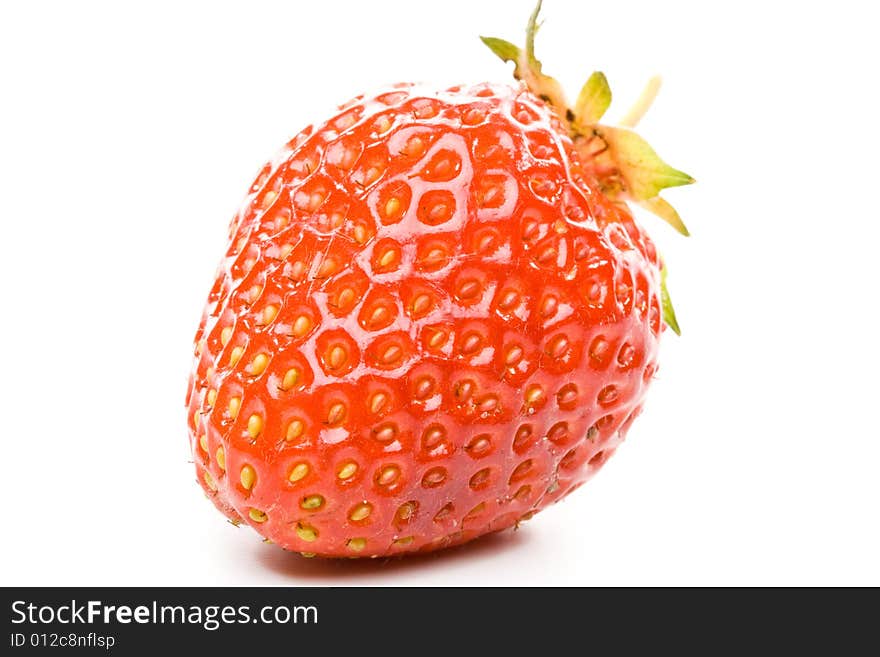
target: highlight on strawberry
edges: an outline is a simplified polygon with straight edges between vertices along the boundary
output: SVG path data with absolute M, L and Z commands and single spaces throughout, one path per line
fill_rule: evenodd
M 687 236 L 680 215 L 658 193 L 694 179 L 666 164 L 633 129 L 658 90 L 656 79 L 617 127 L 600 123 L 612 97 L 605 75 L 593 72 L 571 106 L 557 81 L 544 73 L 534 51 L 541 2 L 529 18 L 524 48 L 494 37 L 482 40 L 501 59 L 514 62 L 515 85 L 484 83 L 441 90 L 403 84 L 351 100 L 329 119 L 304 129 L 262 168 L 229 228 L 229 241 L 195 338 L 195 358 L 187 392 L 188 428 L 198 481 L 214 505 L 234 523 L 247 523 L 267 540 L 307 556 L 346 557 L 395 555 L 444 548 L 517 525 L 582 485 L 607 462 L 640 412 L 657 367 L 660 336 L 667 327 L 678 333 L 661 256 L 626 204 L 643 206 Z

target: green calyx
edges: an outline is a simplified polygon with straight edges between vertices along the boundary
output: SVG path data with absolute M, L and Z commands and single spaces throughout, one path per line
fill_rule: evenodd
M 578 122 L 579 132 L 596 125 L 605 113 L 610 105 L 612 98 L 611 90 L 604 73 L 598 71 L 591 74 L 579 93 L 574 109 L 574 119 Z
M 681 335 L 681 333 L 666 283 L 667 273 L 667 269 L 665 263 L 661 268 L 661 308 L 664 321 L 670 329 L 678 335 Z
M 595 177 L 605 195 L 616 202 L 636 204 L 664 220 L 681 234 L 687 236 L 689 232 L 678 213 L 660 194 L 663 189 L 695 183 L 691 176 L 668 165 L 633 128 L 649 108 L 660 87 L 660 78 L 652 78 L 639 99 L 616 127 L 599 123 L 613 100 L 606 76 L 600 72 L 592 73 L 582 88 L 573 107 L 569 106 L 561 86 L 555 79 L 543 73 L 541 62 L 535 57 L 534 40 L 540 25 L 538 18 L 543 3 L 539 0 L 527 23 L 525 48 L 521 48 L 505 40 L 493 37 L 480 38 L 503 61 L 515 62 L 514 76 L 548 104 L 566 126 L 584 165 Z M 681 334 L 666 286 L 666 265 L 661 270 L 662 309 L 665 323 L 676 333 Z

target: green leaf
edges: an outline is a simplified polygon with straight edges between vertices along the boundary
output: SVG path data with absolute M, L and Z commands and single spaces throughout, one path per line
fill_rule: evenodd
M 480 39 L 494 54 L 504 61 L 509 61 L 518 62 L 520 55 L 520 48 L 513 44 L 503 39 L 492 37 L 487 37 L 481 36 Z
M 694 179 L 687 174 L 675 169 L 664 162 L 644 139 L 629 129 L 603 126 L 601 130 L 601 136 L 611 148 L 618 166 L 627 184 L 632 200 L 641 201 L 655 197 L 662 189 L 695 183 Z
M 671 330 L 680 336 L 681 332 L 666 284 L 667 273 L 667 269 L 664 264 L 661 270 L 661 298 L 662 312 L 664 321 Z
M 690 234 L 686 226 L 673 206 L 660 196 L 656 196 L 652 198 L 636 201 L 640 206 L 662 219 L 672 226 L 676 231 L 685 236 L 689 236 Z
M 581 126 L 588 126 L 598 123 L 607 110 L 612 100 L 611 90 L 606 77 L 603 73 L 598 71 L 591 74 L 579 93 L 574 110 L 576 123 Z

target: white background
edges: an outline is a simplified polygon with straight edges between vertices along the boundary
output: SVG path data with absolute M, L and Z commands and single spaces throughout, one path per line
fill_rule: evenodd
M 0 579 L 4 585 L 439 584 L 880 584 L 880 432 L 878 428 L 878 160 L 877 37 L 869 3 L 547 1 L 538 54 L 573 95 L 594 67 L 606 71 L 622 112 L 650 74 L 663 72 L 666 86 L 640 129 L 663 156 L 699 179 L 697 185 L 668 193 L 693 231 L 687 241 L 651 217 L 645 220 L 671 265 L 670 284 L 685 335 L 666 335 L 660 373 L 645 411 L 617 455 L 593 482 L 520 529 L 443 554 L 389 562 L 328 562 L 292 556 L 225 522 L 197 489 L 188 454 L 183 403 L 193 335 L 232 216 L 258 167 L 288 138 L 356 93 L 393 81 L 418 80 L 441 84 L 507 79 L 510 71 L 475 38 L 482 33 L 519 40 L 532 2 L 322 2 L 299 3 L 4 3 L 0 13 L 0 205 L 2 464 L 0 475 L 5 512 Z

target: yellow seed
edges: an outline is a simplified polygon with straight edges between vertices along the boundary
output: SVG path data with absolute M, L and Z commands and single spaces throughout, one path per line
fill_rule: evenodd
M 397 509 L 396 516 L 396 520 L 399 522 L 405 522 L 411 519 L 415 513 L 416 509 L 416 503 L 412 502 L 406 502 Z
M 291 483 L 295 483 L 299 481 L 305 477 L 309 473 L 309 468 L 308 464 L 304 463 L 299 463 L 293 467 L 290 473 L 288 478 Z
M 428 215 L 433 222 L 442 222 L 448 219 L 450 215 L 450 209 L 447 204 L 440 202 L 433 205 L 429 210 Z
M 422 485 L 427 488 L 432 488 L 438 486 L 444 482 L 446 478 L 446 472 L 443 468 L 439 467 L 430 470 L 422 477 Z
M 303 540 L 309 542 L 315 541 L 318 535 L 317 530 L 313 527 L 299 523 L 298 523 L 295 530 L 298 537 Z
M 205 347 L 206 343 L 205 339 L 203 337 L 196 345 L 196 350 L 195 352 L 196 356 L 201 356 Z
M 355 552 L 360 552 L 365 548 L 366 544 L 366 539 L 362 538 L 352 538 L 347 541 L 348 548 Z
M 388 310 L 383 306 L 377 306 L 372 312 L 369 319 L 369 323 L 374 326 L 380 323 L 385 320 L 388 316 Z
M 255 413 L 250 416 L 248 420 L 247 427 L 248 434 L 254 439 L 258 437 L 262 430 L 263 426 L 263 420 L 260 415 Z
M 249 516 L 254 522 L 261 523 L 265 522 L 268 518 L 267 514 L 263 511 L 252 507 L 249 511 Z
M 343 480 L 351 478 L 356 472 L 358 468 L 357 464 L 353 462 L 348 462 L 341 467 L 337 474 L 338 478 Z
M 305 429 L 305 425 L 303 421 L 299 419 L 294 419 L 288 426 L 286 434 L 286 440 L 291 441 L 295 440 L 303 434 Z
M 296 281 L 301 279 L 305 273 L 307 266 L 303 261 L 297 261 L 292 264 L 290 272 L 290 278 Z
M 269 360 L 268 355 L 260 353 L 256 355 L 252 360 L 249 367 L 250 374 L 254 376 L 259 376 L 265 370 Z
M 405 546 L 410 544 L 414 541 L 414 537 L 408 536 L 394 540 L 394 544 L 398 546 Z
M 546 317 L 554 314 L 558 306 L 558 300 L 554 295 L 549 295 L 542 301 L 541 311 L 542 315 Z
M 390 485 L 399 477 L 399 469 L 394 466 L 388 466 L 381 471 L 378 480 L 379 485 L 384 486 Z
M 518 346 L 513 346 L 507 351 L 506 360 L 506 364 L 510 366 L 515 364 L 520 361 L 523 355 L 523 349 Z
M 355 292 L 350 288 L 344 288 L 339 294 L 337 301 L 337 306 L 343 308 L 349 306 L 355 298 Z
M 261 207 L 264 210 L 270 207 L 277 197 L 279 195 L 274 191 L 271 190 L 266 193 L 262 202 Z
M 256 262 L 254 258 L 248 258 L 243 262 L 243 266 L 242 268 L 245 274 L 249 273 L 252 269 L 255 263 Z
M 425 149 L 425 144 L 424 140 L 416 136 L 408 140 L 406 147 L 406 153 L 413 157 L 421 155 Z
M 327 422 L 328 424 L 333 425 L 341 421 L 345 414 L 346 409 L 344 403 L 338 402 L 331 406 L 328 413 Z
M 514 470 L 509 479 L 509 482 L 512 483 L 521 479 L 528 475 L 533 465 L 532 459 L 527 459 L 527 460 L 519 464 Z
M 514 499 L 519 501 L 523 501 L 526 497 L 527 498 L 531 491 L 531 487 L 528 485 L 523 485 L 518 489 L 514 495 Z
M 338 270 L 338 266 L 336 260 L 328 257 L 323 260 L 320 265 L 316 274 L 316 278 L 326 278 L 332 275 Z
M 353 234 L 355 240 L 358 244 L 363 245 L 367 240 L 368 234 L 366 229 L 363 225 L 357 224 L 354 229 Z
M 472 455 L 481 455 L 491 447 L 491 442 L 484 434 L 476 438 L 465 447 L 466 451 Z
M 279 254 L 281 260 L 285 260 L 290 254 L 294 248 L 292 244 L 284 244 L 281 248 Z
M 212 491 L 217 491 L 217 487 L 216 483 L 211 475 L 208 471 L 204 471 L 203 476 L 204 481 L 207 487 Z
M 519 300 L 519 296 L 516 292 L 511 290 L 506 292 L 503 296 L 499 302 L 499 306 L 505 309 L 512 307 Z
M 335 122 L 335 129 L 341 132 L 350 127 L 357 121 L 357 114 L 354 112 L 349 112 L 339 117 Z
M 231 418 L 234 420 L 236 419 L 240 409 L 241 401 L 241 397 L 233 397 L 229 400 L 228 407 L 228 412 Z
M 490 233 L 485 235 L 480 239 L 477 249 L 480 252 L 485 251 L 493 242 L 496 237 L 495 235 Z
M 367 186 L 371 184 L 379 178 L 382 172 L 378 167 L 372 166 L 365 173 L 362 182 L 363 186 Z
M 525 395 L 525 398 L 528 403 L 534 403 L 541 399 L 543 395 L 543 389 L 539 386 L 535 385 L 528 388 Z
M 307 334 L 312 325 L 310 318 L 304 315 L 300 315 L 295 321 L 292 330 L 294 337 L 300 338 Z
M 478 405 L 478 410 L 481 412 L 488 412 L 492 411 L 496 409 L 498 405 L 498 399 L 496 395 L 490 394 L 479 400 Z
M 246 490 L 251 490 L 256 482 L 256 473 L 253 467 L 249 465 L 244 465 L 241 470 L 240 475 L 240 480 L 242 487 Z
M 468 379 L 464 379 L 454 384 L 453 389 L 454 396 L 461 401 L 466 401 L 470 398 L 474 391 L 475 385 L 473 381 Z
M 302 501 L 300 505 L 302 509 L 309 510 L 314 510 L 320 508 L 324 503 L 324 497 L 318 494 L 305 497 Z
M 323 193 L 315 192 L 310 195 L 308 206 L 307 206 L 309 211 L 313 211 L 317 210 L 324 201 L 325 197 Z
M 387 424 L 379 428 L 374 430 L 374 438 L 381 442 L 390 442 L 397 436 L 397 429 L 395 425 L 391 424 Z
M 426 119 L 437 115 L 438 109 L 436 105 L 430 101 L 426 100 L 418 103 L 414 108 L 414 113 L 417 118 Z
M 300 556 L 304 558 L 310 559 L 316 557 L 316 553 L 312 552 L 300 552 Z
M 470 487 L 475 489 L 480 487 L 486 483 L 489 479 L 491 473 L 488 468 L 484 468 L 476 473 L 470 478 L 469 483 Z
M 397 345 L 390 345 L 384 352 L 382 358 L 385 363 L 389 364 L 399 359 L 402 354 L 402 349 Z
M 392 263 L 396 258 L 396 252 L 394 248 L 389 248 L 382 254 L 378 262 L 379 267 L 385 267 Z
M 462 353 L 469 353 L 477 349 L 481 342 L 481 339 L 479 335 L 473 333 L 466 337 L 462 346 Z
M 381 135 L 389 130 L 391 126 L 391 123 L 387 116 L 380 116 L 377 120 L 374 126 L 377 134 Z
M 437 348 L 444 344 L 448 337 L 446 331 L 436 331 L 429 340 L 429 345 L 433 348 Z
M 205 377 L 207 381 L 211 381 L 214 377 L 215 373 L 215 371 L 214 367 L 210 367 L 206 370 L 206 374 Z
M 242 346 L 237 346 L 230 352 L 229 363 L 230 367 L 234 367 L 239 361 L 244 350 Z
M 347 360 L 347 353 L 344 347 L 337 345 L 331 349 L 327 359 L 331 369 L 338 369 L 342 367 Z
M 367 518 L 371 514 L 372 506 L 368 501 L 357 505 L 352 509 L 349 515 L 349 519 L 354 522 L 358 522 Z
M 470 125 L 474 125 L 482 121 L 485 117 L 485 113 L 479 108 L 472 108 L 467 110 L 462 119 L 465 124 Z
M 255 285 L 250 288 L 247 294 L 247 299 L 249 303 L 253 304 L 259 297 L 262 291 L 262 287 L 259 285 Z
M 427 265 L 436 265 L 441 263 L 446 257 L 446 251 L 442 249 L 431 249 L 428 253 L 422 260 Z
M 424 399 L 427 395 L 433 391 L 434 383 L 432 379 L 426 376 L 419 379 L 415 387 L 415 391 L 417 399 Z
M 198 440 L 198 444 L 202 451 L 207 452 L 208 448 L 207 435 L 202 433 Z
M 421 294 L 414 299 L 412 303 L 412 310 L 413 314 L 419 314 L 427 310 L 430 306 L 430 297 L 425 294 Z
M 446 436 L 446 431 L 442 426 L 436 425 L 438 426 L 431 427 L 426 430 L 423 435 L 423 443 L 426 448 L 432 448 L 441 442 Z
M 545 351 L 549 356 L 557 358 L 564 354 L 569 345 L 568 339 L 563 335 L 559 335 L 550 342 L 548 344 Z
M 401 207 L 401 201 L 396 197 L 392 196 L 386 203 L 384 209 L 386 217 L 391 217 L 395 216 Z
M 292 368 L 287 370 L 284 376 L 280 387 L 283 391 L 287 391 L 296 385 L 300 375 L 299 369 Z
M 217 392 L 215 389 L 210 389 L 206 395 L 206 399 L 208 406 L 213 407 L 214 403 L 216 402 Z
M 373 395 L 370 402 L 370 409 L 372 413 L 378 413 L 384 406 L 388 399 L 388 396 L 384 393 L 379 392 Z
M 278 311 L 278 307 L 270 304 L 265 307 L 262 314 L 262 321 L 263 325 L 271 323 L 277 315 Z
M 460 285 L 458 291 L 460 298 L 470 298 L 476 295 L 480 289 L 480 285 L 478 281 L 474 280 L 467 280 Z
M 453 505 L 450 503 L 448 503 L 436 513 L 433 519 L 436 522 L 441 522 L 445 520 L 449 516 L 453 510 Z
M 226 467 L 225 460 L 225 449 L 221 446 L 216 450 L 215 457 L 218 465 L 220 469 L 225 471 Z
M 231 326 L 227 326 L 222 329 L 220 336 L 221 345 L 225 347 L 228 343 L 232 335 L 233 331 Z

